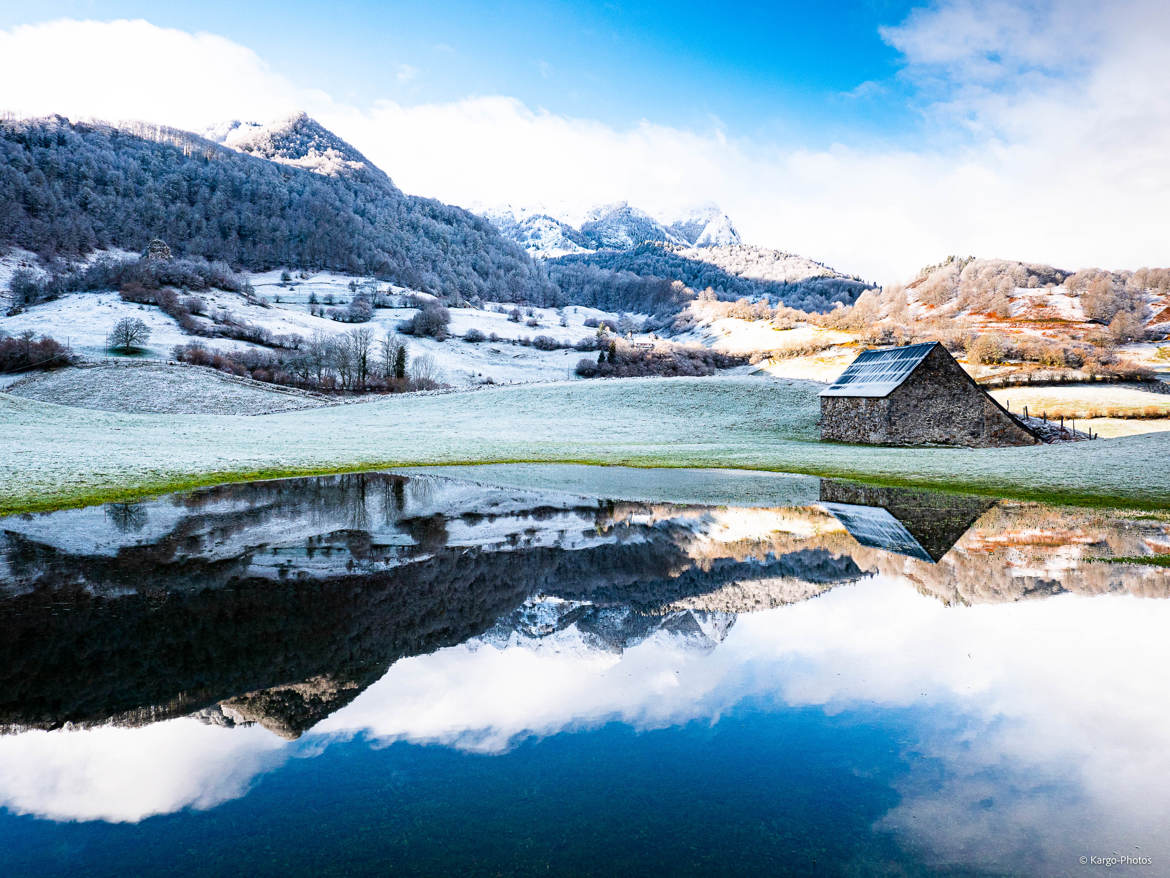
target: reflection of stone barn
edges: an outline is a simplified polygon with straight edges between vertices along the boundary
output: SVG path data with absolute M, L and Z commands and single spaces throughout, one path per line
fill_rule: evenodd
M 936 342 L 865 351 L 821 394 L 821 439 L 842 442 L 893 445 L 952 445 L 983 447 L 1039 444 L 1039 438 L 974 382 L 941 344 Z
M 835 516 L 860 545 L 908 556 L 932 563 L 941 560 L 958 541 L 998 501 L 971 495 L 954 495 L 911 489 L 878 487 L 830 480 L 820 480 L 820 505 Z

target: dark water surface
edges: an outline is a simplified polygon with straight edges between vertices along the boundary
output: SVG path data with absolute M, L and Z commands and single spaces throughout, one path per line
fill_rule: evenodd
M 548 467 L 483 470 L 490 482 L 445 474 L 363 474 L 226 486 L 137 503 L 0 519 L 0 875 L 711 874 L 1170 874 L 1170 570 L 1151 562 L 1170 553 L 1170 517 L 874 488 L 802 477 L 756 476 L 750 490 L 726 477 L 743 505 L 667 503 L 678 496 L 716 496 L 721 475 L 663 474 L 661 503 L 644 474 Z

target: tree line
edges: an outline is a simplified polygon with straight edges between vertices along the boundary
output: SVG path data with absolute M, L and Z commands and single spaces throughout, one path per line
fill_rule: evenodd
M 441 386 L 441 376 L 433 357 L 425 353 L 411 358 L 406 342 L 391 331 L 380 338 L 369 327 L 360 327 L 334 336 L 318 331 L 308 338 L 298 337 L 291 347 L 272 350 L 253 349 L 231 352 L 212 350 L 197 341 L 174 347 L 171 355 L 179 362 L 214 368 L 227 373 L 275 384 L 298 387 L 323 392 L 399 392 L 434 389 Z

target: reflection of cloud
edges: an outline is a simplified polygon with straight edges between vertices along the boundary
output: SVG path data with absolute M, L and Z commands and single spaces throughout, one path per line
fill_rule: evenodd
M 32 732 L 0 737 L 0 803 L 9 810 L 59 820 L 138 821 L 154 814 L 170 813 L 186 807 L 205 809 L 244 795 L 255 777 L 283 758 L 281 741 L 259 727 L 232 729 L 204 725 L 188 718 L 137 728 L 104 727 L 81 731 Z
M 1012 604 L 949 608 L 888 577 L 840 588 L 811 601 L 740 617 L 724 642 L 711 652 L 694 651 L 661 632 L 619 655 L 586 651 L 568 632 L 559 649 L 498 648 L 472 643 L 401 661 L 353 703 L 315 727 L 303 747 L 362 734 L 379 743 L 398 741 L 435 743 L 483 753 L 501 752 L 526 737 L 591 728 L 616 720 L 644 730 L 701 719 L 713 720 L 747 696 L 766 703 L 870 714 L 910 708 L 915 724 L 905 747 L 910 765 L 896 785 L 902 801 L 879 824 L 941 864 L 998 856 L 998 866 L 1011 869 L 1025 855 L 1055 870 L 1066 867 L 1065 857 L 1141 843 L 1143 855 L 1170 855 L 1155 848 L 1170 797 L 1163 788 L 1170 771 L 1170 705 L 1164 697 L 1164 669 L 1170 661 L 1170 602 L 1110 596 L 1089 599 L 1072 596 Z M 246 791 L 249 778 L 280 760 L 282 743 L 258 729 L 226 731 L 180 720 L 143 729 L 21 735 L 0 740 L 1 798 L 12 809 L 42 815 L 129 818 L 190 805 L 203 808 Z M 134 800 L 123 803 L 126 778 L 134 778 Z

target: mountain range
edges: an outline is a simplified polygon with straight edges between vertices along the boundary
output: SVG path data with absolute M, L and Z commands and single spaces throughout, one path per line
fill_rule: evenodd
M 765 299 L 812 311 L 825 311 L 839 303 L 848 305 L 873 285 L 797 254 L 745 244 L 729 216 L 715 204 L 699 206 L 679 216 L 657 218 L 625 201 L 594 207 L 577 225 L 544 209 L 507 207 L 482 209 L 481 213 L 504 235 L 546 265 L 550 277 L 573 302 L 611 310 L 628 310 L 657 315 L 663 328 L 695 295 L 708 290 L 718 299 Z
M 483 209 L 482 214 L 494 223 L 503 235 L 523 246 L 532 256 L 549 258 L 603 249 L 628 250 L 646 243 L 658 243 L 684 247 L 715 247 L 742 244 L 741 239 L 730 218 L 714 204 L 697 207 L 681 216 L 662 221 L 622 201 L 593 208 L 576 227 L 567 219 L 539 209 L 505 207 Z
M 197 134 L 154 125 L 78 123 L 60 117 L 0 120 L 0 249 L 16 247 L 37 253 L 52 274 L 64 263 L 101 250 L 142 251 L 151 239 L 163 239 L 175 256 L 226 262 L 235 270 L 259 271 L 282 267 L 375 276 L 452 301 L 475 300 L 521 302 L 542 306 L 578 304 L 671 317 L 706 289 L 719 299 L 764 298 L 813 311 L 853 302 L 869 285 L 801 256 L 744 244 L 729 216 L 712 204 L 661 221 L 624 201 L 595 208 L 577 225 L 542 211 L 505 209 L 487 212 L 488 218 L 431 199 L 405 194 L 361 152 L 305 114 L 298 113 L 268 125 L 234 120 Z

